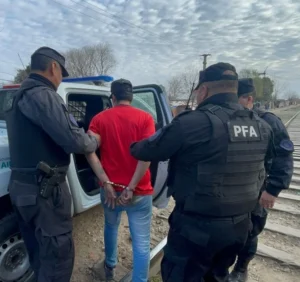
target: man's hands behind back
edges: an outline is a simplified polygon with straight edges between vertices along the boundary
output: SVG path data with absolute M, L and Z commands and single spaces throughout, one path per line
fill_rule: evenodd
M 129 204 L 129 202 L 130 204 L 133 198 L 133 190 L 129 188 L 130 189 L 125 189 L 118 198 L 117 200 L 117 204 L 124 206 Z
M 116 193 L 112 185 L 107 183 L 105 183 L 104 186 L 105 196 L 105 200 L 104 204 L 107 204 L 107 206 L 113 209 L 115 208 L 116 202 Z

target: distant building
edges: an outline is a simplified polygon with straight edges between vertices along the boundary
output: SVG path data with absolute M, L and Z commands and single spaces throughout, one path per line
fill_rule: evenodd
M 277 99 L 274 103 L 276 108 L 280 108 L 285 107 L 290 105 L 290 102 L 287 100 L 281 99 Z

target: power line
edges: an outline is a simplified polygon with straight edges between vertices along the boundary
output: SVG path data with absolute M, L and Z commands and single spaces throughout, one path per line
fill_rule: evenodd
M 91 18 L 100 22 L 103 23 L 107 24 L 107 23 L 100 20 L 98 19 L 100 18 L 96 18 L 83 12 L 77 10 L 70 7 L 59 2 L 55 0 L 51 0 L 54 2 L 64 7 L 73 11 L 81 14 Z
M 93 9 L 83 5 L 73 0 L 70 0 L 73 2 L 82 6 L 90 9 L 102 15 L 103 15 L 112 19 L 112 18 L 120 22 L 121 21 L 132 27 L 135 27 L 144 31 L 151 33 L 152 35 L 159 36 L 159 35 L 151 31 L 137 25 L 129 21 L 125 20 L 125 19 L 107 11 L 104 9 L 99 7 L 94 4 L 87 2 L 89 1 L 83 0 L 82 1 L 84 2 L 91 6 L 92 6 L 98 9 L 99 10 L 101 10 L 110 15 L 112 16 L 110 17 L 107 15 L 99 12 Z
M 4 72 L 0 72 L 0 73 L 13 76 L 13 77 L 15 76 L 9 73 Z
M 11 64 L 19 67 L 19 64 L 18 64 L 11 62 L 3 60 L 0 60 L 0 62 L 6 63 L 7 64 Z
M 24 70 L 25 70 L 25 66 L 23 62 L 19 53 L 18 52 L 18 56 L 23 66 Z
M 12 82 L 12 80 L 2 79 L 0 77 L 1 82 L 2 81 Z
M 73 8 L 63 4 L 55 0 L 51 0 L 54 2 L 62 6 L 75 12 L 83 15 L 93 19 L 102 23 L 108 24 L 108 23 L 103 21 L 98 18 L 100 17 L 95 17 L 78 10 L 74 9 Z M 94 9 L 84 6 L 82 7 L 88 8 L 101 15 L 103 15 L 102 13 L 99 12 L 94 10 Z M 166 45 L 170 45 L 175 44 L 170 42 L 171 43 L 162 43 L 164 44 L 159 43 L 155 43 L 155 44 Z M 149 40 L 145 39 L 147 38 L 141 38 L 152 43 L 154 43 L 153 41 Z M 107 18 L 116 19 L 107 15 L 105 15 L 103 16 L 109 17 Z M 151 34 L 157 36 L 159 35 L 157 34 Z M 80 3 L 75 2 L 77 4 L 79 4 Z M 161 40 L 161 38 L 159 38 L 157 39 Z M 82 4 L 79 5 L 83 6 L 82 5 Z M 138 34 L 139 36 L 141 35 L 139 34 Z M 73 0 L 70 1 L 72 1 L 74 2 Z M 150 32 L 149 30 L 148 32 Z

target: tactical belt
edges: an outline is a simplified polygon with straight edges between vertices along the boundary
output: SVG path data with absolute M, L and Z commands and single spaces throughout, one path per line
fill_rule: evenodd
M 39 172 L 38 172 L 36 168 L 16 168 L 12 167 L 9 169 L 11 169 L 13 173 L 19 174 L 23 174 L 38 175 Z
M 39 186 L 39 194 L 44 198 L 48 198 L 52 196 L 54 189 L 62 183 L 66 181 L 66 174 L 68 166 L 52 168 L 45 163 L 42 163 L 51 171 L 51 175 L 49 175 L 44 171 L 37 168 L 12 168 L 12 179 L 31 183 L 34 182 Z
M 18 174 L 24 174 L 39 175 L 40 173 L 41 172 L 36 169 L 38 168 L 20 168 L 10 167 L 11 171 Z M 54 170 L 59 173 L 65 174 L 66 175 L 68 167 L 69 166 L 63 166 L 61 167 L 57 167 L 51 168 Z
M 191 220 L 193 221 L 198 220 L 210 222 L 223 223 L 230 223 L 236 224 L 246 219 L 247 218 L 251 218 L 251 213 L 248 213 L 240 215 L 235 216 L 219 217 L 214 217 L 202 215 L 194 213 L 184 213 L 179 209 L 175 207 L 174 214 L 174 218 L 180 219 L 184 221 L 182 222 Z

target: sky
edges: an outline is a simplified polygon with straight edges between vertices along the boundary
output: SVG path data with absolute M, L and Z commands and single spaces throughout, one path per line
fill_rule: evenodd
M 255 0 L 174 0 L 170 1 L 164 0 L 0 0 L 0 76 L 1 82 L 12 79 L 17 69 L 22 67 L 21 60 L 25 64 L 29 63 L 31 54 L 40 46 L 48 46 L 60 51 L 97 43 L 110 43 L 114 51 L 118 64 L 112 75 L 116 79 L 121 77 L 131 80 L 134 85 L 153 83 L 167 85 L 168 79 L 193 65 L 202 69 L 202 54 L 209 52 L 208 65 L 221 61 L 233 64 L 238 71 L 244 68 L 253 68 L 263 72 L 267 67 L 267 74 L 290 90 L 299 92 L 300 84 L 299 78 L 300 68 L 300 0 L 271 0 L 267 1 Z

